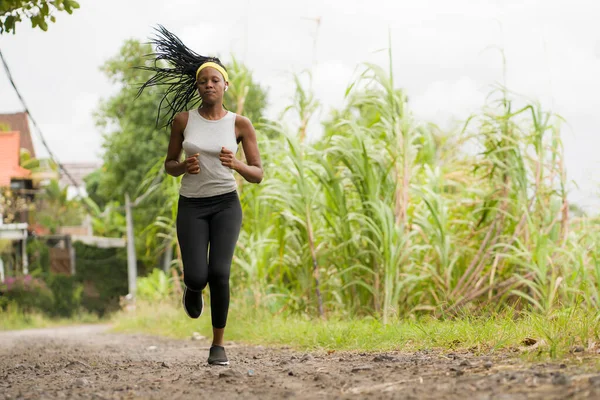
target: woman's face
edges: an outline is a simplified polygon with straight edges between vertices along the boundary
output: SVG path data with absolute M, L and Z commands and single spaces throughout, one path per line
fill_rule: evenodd
M 212 67 L 206 67 L 200 71 L 197 81 L 197 86 L 198 92 L 204 104 L 221 104 L 223 99 L 225 89 L 227 85 L 221 73 Z

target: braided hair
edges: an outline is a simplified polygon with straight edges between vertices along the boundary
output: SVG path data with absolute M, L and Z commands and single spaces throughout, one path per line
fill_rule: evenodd
M 202 56 L 185 46 L 179 38 L 161 25 L 158 25 L 156 36 L 149 41 L 155 48 L 155 52 L 147 55 L 153 59 L 152 65 L 138 66 L 139 69 L 153 72 L 154 74 L 149 80 L 142 84 L 138 91 L 137 96 L 141 95 L 144 89 L 153 86 L 167 86 L 158 107 L 156 125 L 158 126 L 163 113 L 168 119 L 164 126 L 171 125 L 176 114 L 199 104 L 201 100 L 196 94 L 196 74 L 199 67 L 206 62 L 213 62 L 227 70 L 218 58 Z

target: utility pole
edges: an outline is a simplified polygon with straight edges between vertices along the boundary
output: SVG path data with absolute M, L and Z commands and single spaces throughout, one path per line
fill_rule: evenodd
M 132 214 L 132 205 L 128 193 L 126 193 L 125 197 L 127 237 L 127 255 L 128 277 L 128 286 L 129 290 L 128 299 L 133 303 L 135 302 L 137 271 L 137 264 L 135 248 Z

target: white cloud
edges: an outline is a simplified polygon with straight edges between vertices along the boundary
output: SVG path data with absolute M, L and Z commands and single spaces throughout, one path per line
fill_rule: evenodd
M 472 113 L 481 108 L 485 101 L 485 97 L 486 93 L 481 91 L 473 80 L 468 77 L 464 76 L 455 81 L 442 81 L 432 82 L 421 95 L 416 96 L 411 100 L 409 99 L 410 108 L 420 120 L 431 121 L 443 127 L 451 126 L 457 120 L 465 119 Z

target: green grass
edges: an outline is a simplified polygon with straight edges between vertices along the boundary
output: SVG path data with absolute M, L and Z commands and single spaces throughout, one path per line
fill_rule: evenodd
M 5 310 L 0 312 L 0 331 L 42 328 L 80 324 L 87 323 L 85 324 L 102 322 L 95 314 L 85 313 L 81 313 L 71 318 L 52 318 L 40 313 L 25 313 L 14 306 L 10 306 Z
M 301 350 L 414 351 L 424 349 L 436 349 L 444 351 L 467 349 L 476 353 L 487 353 L 503 349 L 520 349 L 521 354 L 532 355 L 537 358 L 558 358 L 566 356 L 576 344 L 587 349 L 590 343 L 597 341 L 600 325 L 596 316 L 577 311 L 562 310 L 549 317 L 531 314 L 517 317 L 509 313 L 486 318 L 463 318 L 451 320 L 439 320 L 428 318 L 413 320 L 397 321 L 384 325 L 373 319 L 343 319 L 313 320 L 296 316 L 273 315 L 265 311 L 236 306 L 232 306 L 226 333 L 226 340 L 255 345 L 288 346 Z M 210 309 L 198 320 L 190 320 L 180 307 L 169 304 L 142 304 L 134 311 L 123 311 L 113 316 L 114 329 L 119 332 L 152 334 L 176 338 L 189 338 L 194 331 L 211 338 Z M 527 338 L 536 339 L 537 345 L 527 347 L 522 343 Z

